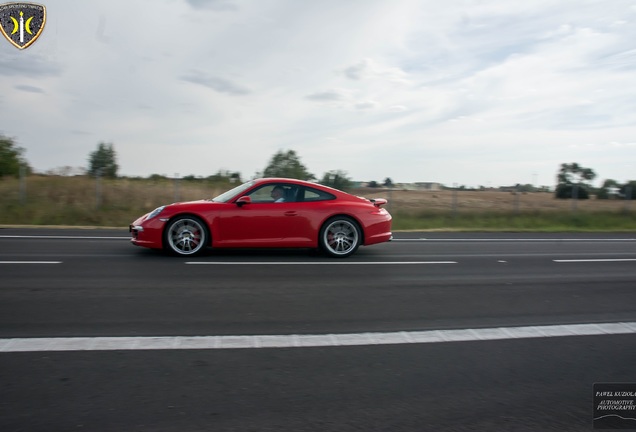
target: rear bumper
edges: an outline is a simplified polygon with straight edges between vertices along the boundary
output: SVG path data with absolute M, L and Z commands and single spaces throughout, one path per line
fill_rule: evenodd
M 392 216 L 384 209 L 378 209 L 362 221 L 365 227 L 364 240 L 364 245 L 369 245 L 391 241 L 392 237 L 391 227 L 392 223 Z
M 370 245 L 385 242 L 391 241 L 393 237 L 391 232 L 383 232 L 385 233 L 381 233 L 365 237 L 365 245 Z

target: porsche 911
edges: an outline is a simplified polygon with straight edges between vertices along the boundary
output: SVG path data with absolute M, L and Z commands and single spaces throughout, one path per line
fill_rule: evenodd
M 360 247 L 386 242 L 392 239 L 391 226 L 392 217 L 383 206 L 387 204 L 387 199 L 367 199 L 319 184 L 300 180 L 279 178 L 266 178 L 249 181 L 212 199 L 177 203 L 161 206 L 134 221 L 129 227 L 132 244 L 155 249 L 162 249 L 179 256 L 190 256 L 202 253 L 208 248 L 303 248 L 320 249 L 329 256 L 342 258 L 352 255 Z

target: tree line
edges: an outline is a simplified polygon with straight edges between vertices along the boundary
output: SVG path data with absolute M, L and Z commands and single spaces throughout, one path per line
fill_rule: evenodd
M 622 184 L 612 179 L 605 180 L 600 188 L 595 188 L 590 184 L 597 176 L 593 169 L 585 167 L 577 163 L 562 163 L 559 169 L 556 180 L 555 197 L 561 199 L 587 199 L 594 194 L 599 199 L 607 199 L 615 197 L 634 199 L 636 195 L 636 181 L 629 181 Z M 263 171 L 256 173 L 254 177 L 272 177 L 293 178 L 318 182 L 337 189 L 346 190 L 352 186 L 352 181 L 347 172 L 339 169 L 327 171 L 319 178 L 312 174 L 302 162 L 298 154 L 293 150 L 279 150 L 270 159 Z M 21 171 L 25 174 L 29 174 L 33 171 L 24 155 L 25 150 L 17 145 L 12 138 L 0 135 L 0 179 L 4 176 L 19 176 Z M 113 143 L 100 142 L 95 150 L 89 154 L 86 174 L 94 177 L 117 178 L 119 169 L 116 152 Z M 220 170 L 216 174 L 206 177 L 205 180 L 217 181 L 242 182 L 240 172 Z M 388 177 L 381 183 L 373 180 L 368 183 L 368 187 L 394 187 L 393 181 Z M 187 175 L 181 179 L 187 181 L 201 180 L 203 178 Z M 157 180 L 167 178 L 158 174 L 152 174 L 147 178 Z M 66 167 L 62 172 L 72 172 L 71 167 Z
M 555 192 L 555 197 L 561 199 L 589 199 L 591 194 L 595 194 L 597 199 L 609 199 L 615 197 L 634 199 L 636 196 L 636 181 L 631 181 L 621 184 L 617 181 L 612 179 L 606 179 L 600 188 L 594 188 L 591 183 L 597 176 L 593 169 L 585 167 L 577 163 L 562 163 L 557 176 L 557 184 Z

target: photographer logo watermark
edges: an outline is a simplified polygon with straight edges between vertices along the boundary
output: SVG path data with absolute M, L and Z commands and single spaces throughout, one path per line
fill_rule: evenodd
M 0 30 L 6 39 L 13 45 L 21 50 L 27 48 L 37 40 L 43 31 L 46 21 L 46 9 L 44 6 L 32 3 L 17 2 L 0 4 Z
M 636 383 L 595 383 L 593 387 L 594 395 L 594 410 L 593 425 L 595 429 L 636 429 Z

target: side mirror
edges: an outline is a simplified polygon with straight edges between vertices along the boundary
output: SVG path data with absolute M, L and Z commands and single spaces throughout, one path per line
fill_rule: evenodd
M 236 202 L 236 204 L 240 207 L 241 207 L 246 204 L 250 204 L 251 202 L 251 197 L 247 196 L 241 196 Z

